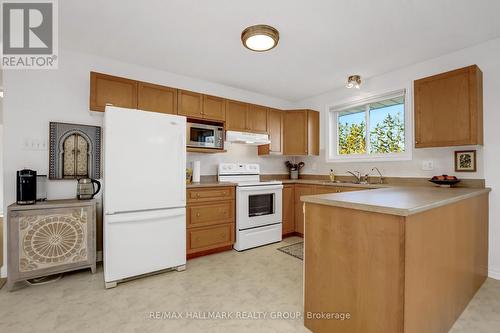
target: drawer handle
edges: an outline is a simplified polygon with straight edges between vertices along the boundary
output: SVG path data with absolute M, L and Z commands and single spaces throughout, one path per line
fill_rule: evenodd
M 199 217 L 200 217 L 200 213 L 196 213 L 196 216 Z
M 196 196 L 198 199 L 200 197 L 200 193 L 197 193 Z

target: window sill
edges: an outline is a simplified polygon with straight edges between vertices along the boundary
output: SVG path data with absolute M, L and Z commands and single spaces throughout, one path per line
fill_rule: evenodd
M 407 161 L 412 160 L 411 154 L 392 155 L 388 155 L 384 156 L 365 156 L 367 155 L 357 156 L 352 155 L 350 156 L 343 156 L 327 157 L 326 160 L 327 163 L 346 163 L 369 162 L 384 162 Z

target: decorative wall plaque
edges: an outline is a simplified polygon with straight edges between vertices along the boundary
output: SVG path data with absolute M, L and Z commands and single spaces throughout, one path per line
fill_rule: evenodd
M 50 122 L 49 129 L 50 134 L 49 179 L 68 179 L 91 178 L 97 179 L 101 178 L 101 128 L 97 126 Z

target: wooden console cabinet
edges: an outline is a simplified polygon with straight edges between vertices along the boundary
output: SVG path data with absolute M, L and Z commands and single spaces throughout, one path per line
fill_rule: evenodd
M 21 205 L 13 204 L 8 207 L 8 228 L 9 270 L 7 283 L 8 289 L 12 289 L 14 283 L 48 275 L 86 268 L 90 268 L 93 274 L 96 270 L 96 239 L 95 234 L 96 212 L 96 204 L 95 200 L 82 201 L 78 200 L 57 200 L 43 202 L 32 205 Z

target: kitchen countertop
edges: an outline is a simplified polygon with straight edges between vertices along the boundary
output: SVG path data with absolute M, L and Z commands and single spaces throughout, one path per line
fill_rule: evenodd
M 491 188 L 451 188 L 429 187 L 385 187 L 387 188 L 370 189 L 358 191 L 328 194 L 305 196 L 301 196 L 301 201 L 308 203 L 361 210 L 400 216 L 408 216 L 438 207 L 446 205 L 486 193 L 490 192 Z
M 200 181 L 202 182 L 186 184 L 186 188 L 194 188 L 213 187 L 233 187 L 238 185 L 236 183 L 228 182 L 208 181 Z
M 338 182 L 338 183 L 322 180 L 313 180 L 299 179 L 295 180 L 289 179 L 275 179 L 285 184 L 303 184 L 328 186 L 345 187 L 355 187 L 371 189 L 380 188 L 386 188 L 392 186 L 385 184 L 358 184 L 346 182 Z M 186 184 L 186 188 L 212 187 L 225 186 L 237 186 L 237 183 L 227 182 L 219 182 L 215 180 L 203 180 L 197 183 Z
M 392 187 L 395 185 L 381 184 L 359 184 L 347 182 L 334 182 L 322 180 L 306 179 L 277 179 L 277 181 L 281 181 L 284 184 L 300 184 L 319 185 L 324 186 L 347 187 L 356 187 L 370 189 L 383 188 Z

